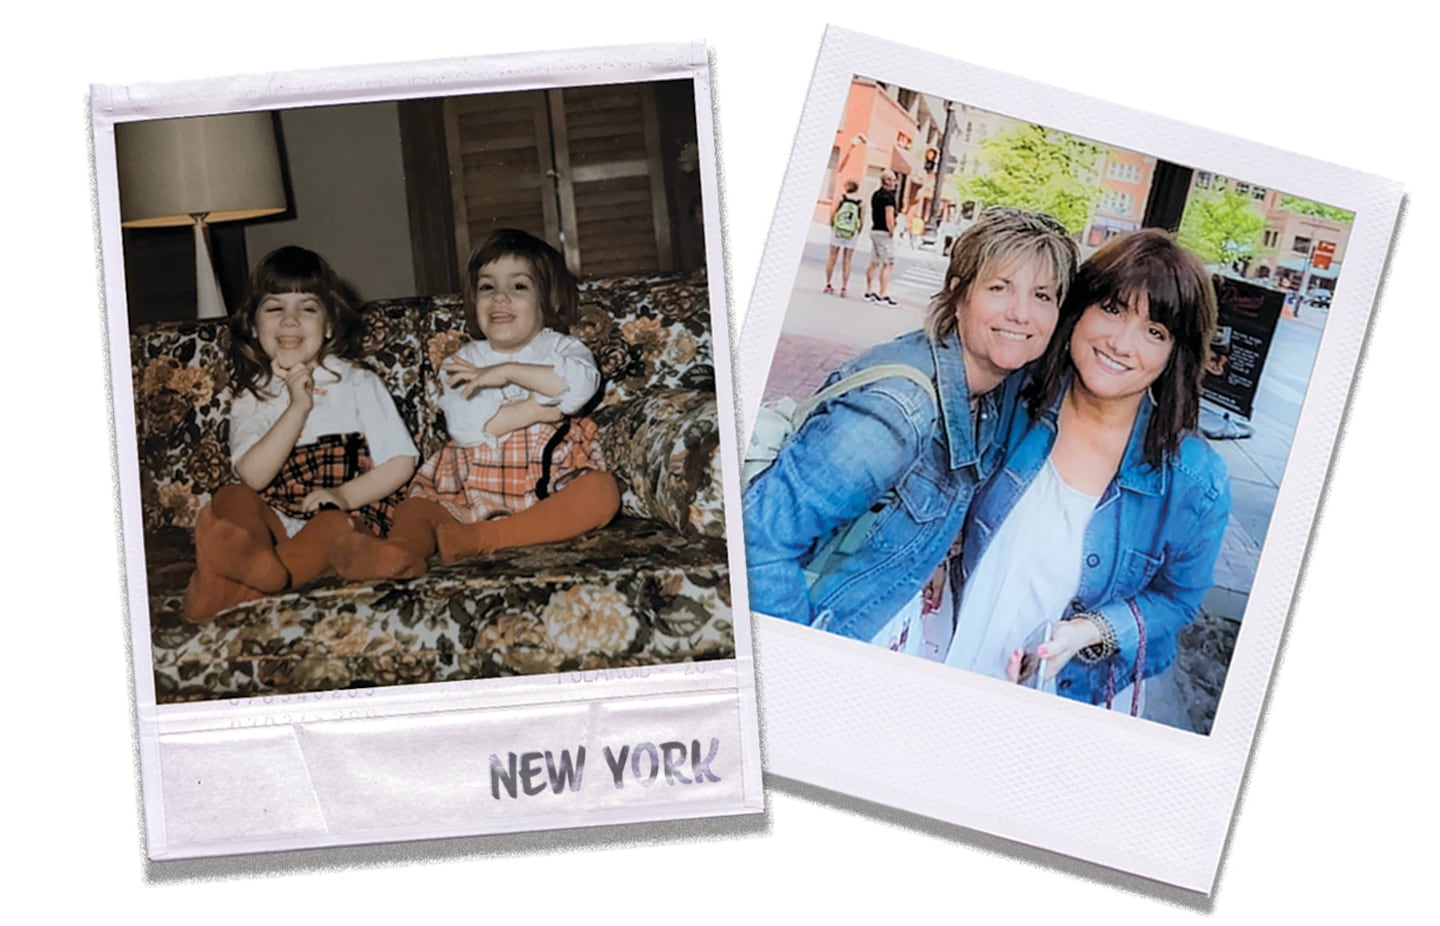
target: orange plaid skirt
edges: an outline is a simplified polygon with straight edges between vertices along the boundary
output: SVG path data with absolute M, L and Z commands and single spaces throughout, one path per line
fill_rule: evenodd
M 274 509 L 292 519 L 309 520 L 317 512 L 306 512 L 301 505 L 312 489 L 336 488 L 374 468 L 364 434 L 354 433 L 321 435 L 314 443 L 295 447 L 270 484 L 260 492 L 261 497 Z M 352 519 L 358 517 L 368 531 L 383 538 L 388 532 L 395 508 L 404 497 L 403 492 L 398 491 L 385 498 L 373 502 L 351 512 Z
M 548 454 L 548 473 L 546 448 L 560 430 L 556 425 L 541 422 L 503 436 L 495 450 L 484 444 L 465 448 L 451 441 L 419 467 L 409 489 L 410 496 L 436 500 L 461 523 L 471 523 L 499 515 L 513 514 L 533 506 L 540 498 L 563 487 L 569 480 L 586 471 L 605 470 L 596 424 L 587 417 L 568 419 L 569 428 Z

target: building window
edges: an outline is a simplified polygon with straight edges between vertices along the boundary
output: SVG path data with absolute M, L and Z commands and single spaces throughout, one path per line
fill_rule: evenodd
M 1310 253 L 1312 243 L 1310 238 L 1306 237 L 1296 236 L 1293 241 L 1292 250 L 1301 254 L 1306 254 Z
M 1132 194 L 1110 190 L 1104 192 L 1099 203 L 1100 211 L 1115 215 L 1129 215 L 1134 208 L 1135 198 Z
M 1115 161 L 1109 164 L 1107 171 L 1107 176 L 1112 179 L 1130 183 L 1138 183 L 1140 179 L 1140 169 L 1138 164 Z

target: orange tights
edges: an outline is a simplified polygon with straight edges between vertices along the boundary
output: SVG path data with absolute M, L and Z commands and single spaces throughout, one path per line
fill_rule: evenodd
M 529 508 L 505 518 L 462 524 L 437 502 L 415 496 L 399 504 L 387 541 L 356 532 L 342 536 L 336 544 L 332 561 L 339 575 L 351 581 L 393 578 L 414 578 L 426 574 L 428 558 L 438 551 L 443 562 L 448 564 L 469 556 L 503 549 L 566 540 L 607 525 L 619 510 L 620 494 L 614 479 L 608 473 L 593 471 L 581 474 L 558 491 Z
M 344 511 L 328 510 L 316 513 L 294 537 L 287 537 L 281 520 L 256 491 L 239 484 L 221 487 L 198 516 L 195 535 L 197 566 L 185 592 L 183 616 L 188 621 L 203 621 L 226 608 L 314 581 L 329 567 L 332 548 L 341 537 L 357 532 Z

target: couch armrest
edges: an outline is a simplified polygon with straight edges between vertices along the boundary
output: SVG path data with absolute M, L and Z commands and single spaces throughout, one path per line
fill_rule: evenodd
M 651 390 L 645 394 L 604 407 L 594 413 L 607 466 L 621 485 L 623 514 L 659 520 L 687 536 L 723 537 L 725 533 L 723 505 L 724 492 L 719 453 L 718 407 L 713 393 L 681 388 Z

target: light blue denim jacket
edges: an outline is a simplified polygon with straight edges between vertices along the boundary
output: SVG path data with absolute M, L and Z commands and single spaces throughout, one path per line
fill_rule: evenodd
M 751 607 L 757 612 L 815 626 L 843 636 L 868 640 L 906 603 L 918 593 L 959 534 L 973 491 L 1000 460 L 999 436 L 1015 406 L 1016 390 L 1010 381 L 981 398 L 978 442 L 972 432 L 968 389 L 959 342 L 955 335 L 934 346 L 923 332 L 912 332 L 866 352 L 831 375 L 826 385 L 865 367 L 886 363 L 908 363 L 933 379 L 939 407 L 918 384 L 896 376 L 853 390 L 818 407 L 744 494 L 744 526 Z M 803 568 L 825 541 L 871 509 L 877 514 L 860 549 L 807 590 Z
M 1140 630 L 1128 602 L 1134 600 L 1145 623 L 1146 649 L 1142 677 L 1147 678 L 1166 668 L 1174 658 L 1177 632 L 1197 615 L 1203 595 L 1212 584 L 1214 568 L 1232 504 L 1228 476 L 1224 462 L 1200 435 L 1185 435 L 1176 454 L 1156 469 L 1145 462 L 1143 444 L 1152 405 L 1143 401 L 1117 474 L 1099 500 L 1085 534 L 1080 584 L 1063 617 L 1091 611 L 1100 614 L 1114 630 L 1119 652 L 1110 659 L 1090 664 L 1074 657 L 1057 675 L 1056 693 L 1076 700 L 1103 703 L 1111 671 L 1116 691 L 1133 682 Z M 966 523 L 960 580 L 973 573 L 993 535 L 1048 459 L 1056 437 L 1059 400 L 1032 422 L 1023 405 L 1010 421 L 1004 465 L 977 493 Z

